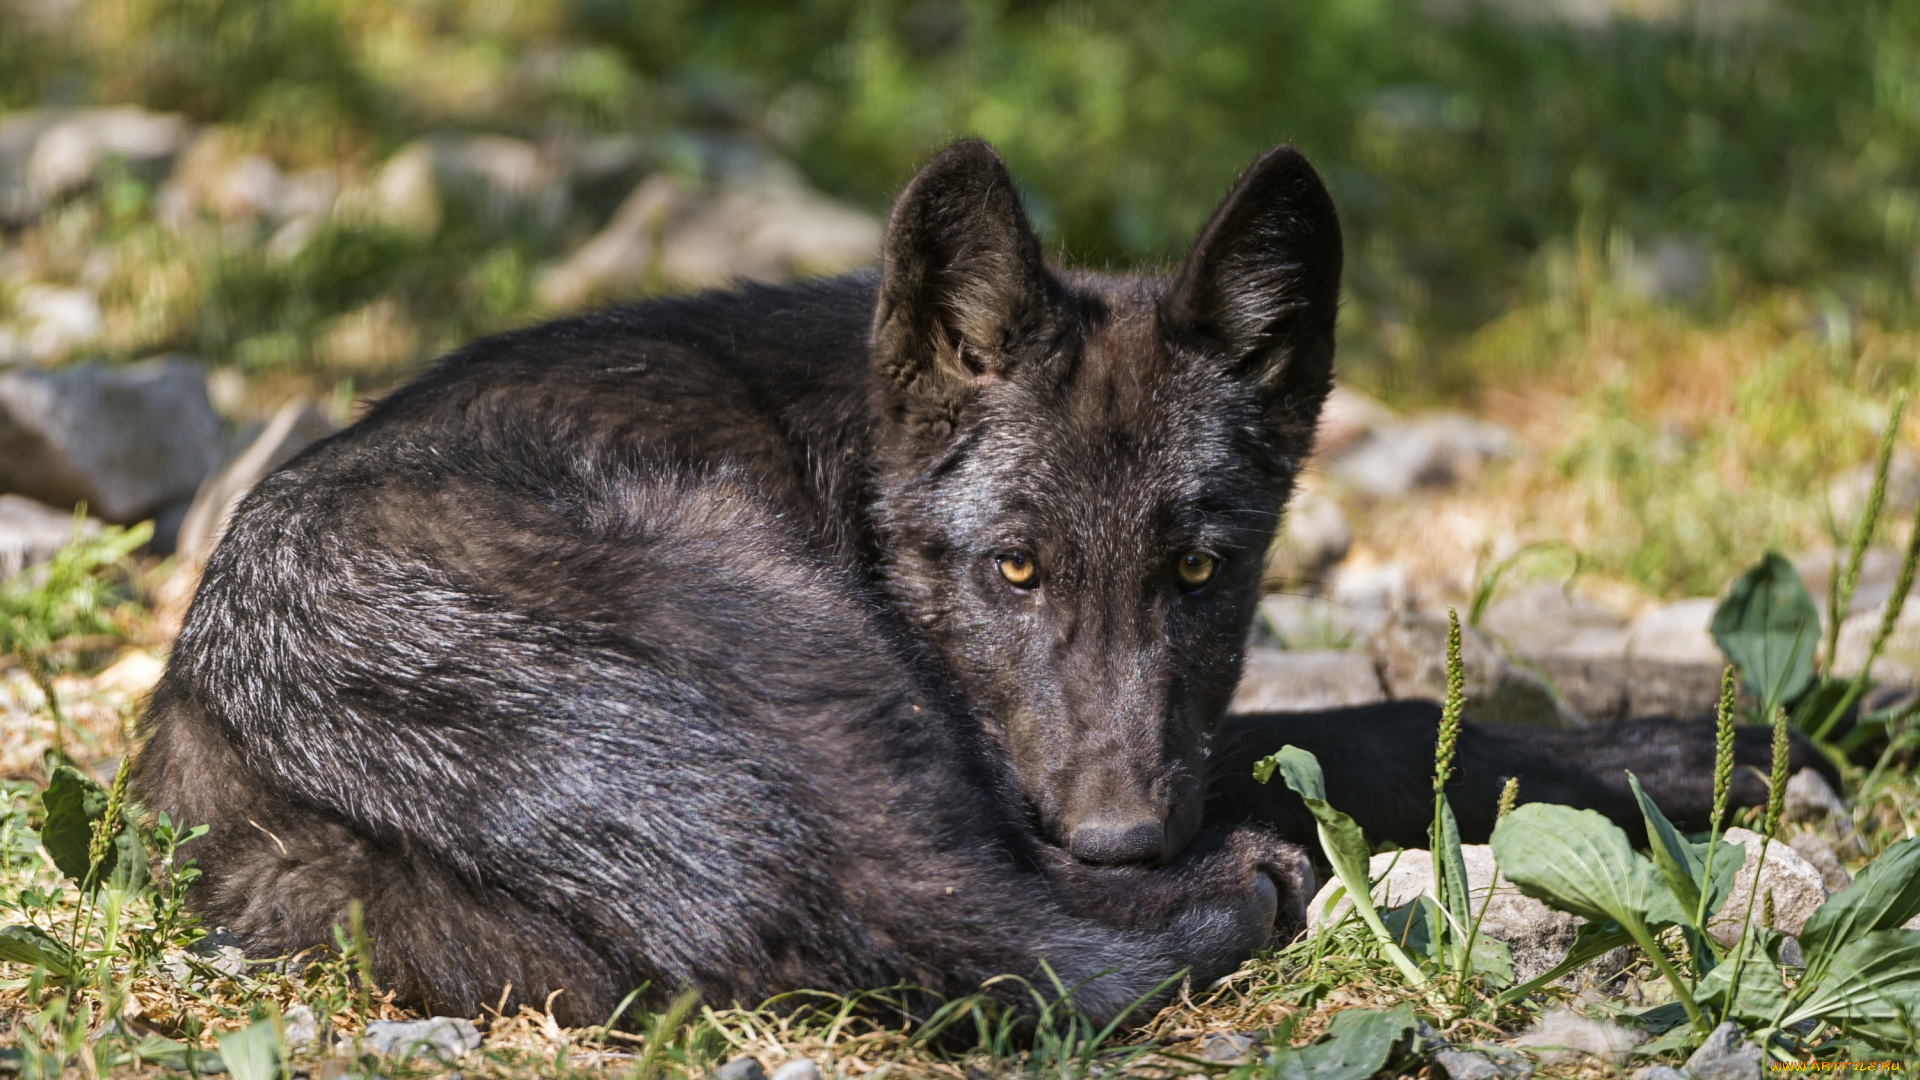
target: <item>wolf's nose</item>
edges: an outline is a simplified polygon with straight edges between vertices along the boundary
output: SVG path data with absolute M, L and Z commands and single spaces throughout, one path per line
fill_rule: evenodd
M 1106 864 L 1148 861 L 1159 856 L 1165 841 L 1165 831 L 1161 821 L 1149 818 L 1097 819 L 1083 822 L 1072 830 L 1068 845 L 1070 852 L 1083 861 Z

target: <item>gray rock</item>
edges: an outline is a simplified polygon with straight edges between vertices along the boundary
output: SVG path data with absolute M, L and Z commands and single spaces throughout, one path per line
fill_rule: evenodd
M 37 143 L 46 132 L 73 115 L 73 110 L 44 108 L 23 110 L 0 117 L 0 224 L 20 225 L 30 221 L 40 210 L 41 198 L 29 185 L 27 167 Z
M 1326 472 L 1361 491 L 1379 498 L 1401 498 L 1418 488 L 1448 486 L 1472 480 L 1486 463 L 1512 455 L 1515 443 L 1511 435 L 1500 426 L 1456 413 L 1444 412 L 1400 421 L 1375 424 L 1367 436 L 1327 462 Z
M 1676 237 L 1663 237 L 1644 247 L 1630 247 L 1621 260 L 1618 272 L 1620 283 L 1626 292 L 1641 299 L 1659 302 L 1693 302 L 1699 300 L 1711 282 L 1712 250 L 1701 241 Z
M 1762 1075 L 1763 1053 L 1760 1048 L 1746 1041 L 1737 1025 L 1730 1020 L 1718 1026 L 1686 1062 L 1686 1071 L 1696 1080 L 1757 1080 Z
M 1694 1080 L 1686 1070 L 1662 1064 L 1655 1064 L 1640 1068 L 1630 1074 L 1630 1080 Z
M 1784 795 L 1784 814 L 1790 821 L 1819 822 L 1831 818 L 1845 818 L 1848 814 L 1846 804 L 1819 772 L 1807 767 L 1789 777 Z
M 208 401 L 204 364 L 172 355 L 116 368 L 92 365 L 52 372 L 20 371 L 0 373 L 0 490 L 22 494 L 57 507 L 83 502 L 104 520 L 130 523 L 172 503 L 188 498 L 221 458 L 221 423 Z
M 1802 832 L 1792 836 L 1789 845 L 1820 873 L 1823 886 L 1829 894 L 1849 888 L 1853 882 L 1852 876 L 1845 868 L 1834 851 L 1816 833 Z
M 1298 651 L 1256 648 L 1249 650 L 1243 665 L 1243 673 L 1229 709 L 1232 713 L 1283 712 L 1338 708 L 1386 700 L 1386 696 L 1371 658 L 1364 653 L 1336 651 Z
M 1744 828 L 1730 828 L 1724 834 L 1727 841 L 1745 848 L 1745 861 L 1718 916 L 1710 920 L 1709 933 L 1728 946 L 1740 936 L 1757 872 L 1763 892 L 1761 898 L 1752 900 L 1752 922 L 1759 923 L 1763 915 L 1765 891 L 1773 894 L 1774 918 L 1770 929 L 1796 937 L 1812 913 L 1825 901 L 1827 894 L 1821 872 L 1788 844 L 1776 841 L 1766 845 L 1766 864 L 1763 871 L 1758 867 L 1763 837 Z
M 1711 598 L 1695 598 L 1650 608 L 1629 623 L 1577 596 L 1565 597 L 1558 586 L 1543 583 L 1490 606 L 1481 623 L 1548 680 L 1571 710 L 1592 721 L 1645 716 L 1710 716 L 1717 701 L 1720 675 L 1725 662 L 1707 630 L 1716 601 Z
M 223 534 L 230 511 L 253 485 L 312 443 L 335 432 L 332 422 L 306 402 L 296 401 L 282 407 L 233 459 L 202 481 L 179 528 L 176 550 L 183 564 L 202 566 Z
M 820 1080 L 821 1074 L 817 1066 L 812 1060 L 805 1058 L 796 1058 L 779 1065 L 772 1074 L 771 1080 Z
M 1859 578 L 1846 610 L 1848 617 L 1878 611 L 1895 589 L 1903 551 L 1888 547 L 1870 547 L 1864 552 Z M 1797 555 L 1791 560 L 1809 594 L 1825 616 L 1829 584 L 1834 567 L 1836 553 L 1831 549 L 1819 549 Z M 1895 452 L 1896 468 L 1905 456 L 1910 466 L 1915 456 L 1901 448 Z M 1888 494 L 1889 512 L 1896 495 L 1894 480 L 1890 474 Z M 1912 509 L 1913 499 L 1902 495 L 1903 509 Z M 1843 574 L 1845 557 L 1843 552 L 1838 554 Z M 1915 483 L 1920 486 L 1920 474 L 1916 474 Z
M 1256 1033 L 1220 1032 L 1208 1032 L 1201 1037 L 1197 1056 L 1203 1061 L 1216 1064 L 1241 1064 L 1246 1061 L 1253 1047 L 1261 1041 L 1262 1036 Z
M 76 525 L 73 513 L 48 506 L 31 499 L 15 495 L 0 495 L 0 579 L 13 575 L 28 567 L 45 561 L 75 536 Z M 89 517 L 79 525 L 79 532 L 86 534 L 99 532 L 100 521 Z
M 1535 674 L 1509 661 L 1486 637 L 1467 626 L 1462 631 L 1462 658 L 1465 676 L 1466 716 L 1484 723 L 1513 723 L 1549 726 L 1576 726 L 1582 718 L 1559 704 L 1546 684 Z M 1443 700 L 1446 687 L 1446 619 L 1436 616 L 1400 612 L 1392 614 L 1368 640 L 1367 644 L 1391 698 Z
M 1386 610 L 1362 607 L 1328 597 L 1281 593 L 1264 597 L 1259 604 L 1259 618 L 1266 633 L 1287 650 L 1344 650 L 1358 648 L 1386 619 Z
M 1496 865 L 1490 846 L 1482 845 L 1461 846 L 1474 910 L 1487 905 L 1479 932 L 1508 945 L 1518 981 L 1534 978 L 1559 963 L 1571 946 L 1582 919 L 1547 907 L 1544 903 L 1524 895 L 1503 877 L 1495 879 Z M 1376 881 L 1371 894 L 1377 907 L 1383 909 L 1399 906 L 1422 894 L 1435 895 L 1430 852 L 1419 849 L 1374 854 L 1369 863 L 1369 877 Z M 1352 904 L 1344 897 L 1329 910 L 1327 905 L 1341 884 L 1336 879 L 1323 886 L 1308 907 L 1309 934 L 1340 919 Z
M 246 974 L 248 967 L 243 942 L 225 927 L 218 927 L 209 933 L 186 947 L 186 952 L 198 958 L 204 966 L 223 976 L 236 977 Z
M 1897 447 L 1890 461 L 1884 496 L 1882 515 L 1895 515 L 1911 512 L 1920 499 L 1920 455 L 1904 447 Z M 1868 462 L 1839 475 L 1828 486 L 1828 500 L 1838 521 L 1851 524 L 1864 509 L 1872 486 L 1875 468 L 1874 462 Z M 1826 570 L 1823 566 L 1817 596 L 1824 597 Z M 1808 588 L 1812 589 L 1814 582 L 1808 579 Z M 1885 599 L 1883 595 L 1871 603 Z
M 550 308 L 572 308 L 595 296 L 628 293 L 653 274 L 680 288 L 705 288 L 738 280 L 771 281 L 846 271 L 870 263 L 878 253 L 881 226 L 873 217 L 818 194 L 785 162 L 763 156 L 722 167 L 703 185 L 665 174 L 654 174 L 635 188 L 603 230 L 559 264 L 543 271 L 536 284 L 536 296 Z
M 417 1021 L 372 1021 L 367 1024 L 363 1043 L 366 1047 L 383 1056 L 408 1057 L 425 1054 L 446 1061 L 456 1060 L 479 1047 L 483 1039 L 471 1021 L 463 1018 L 438 1016 Z
M 1345 558 L 1353 542 L 1352 529 L 1338 504 L 1324 495 L 1308 492 L 1296 498 L 1288 508 L 1278 537 L 1269 554 L 1265 572 L 1265 587 L 1277 590 L 1317 589 L 1325 583 L 1328 570 Z
M 1920 687 L 1920 604 L 1905 603 L 1881 653 L 1875 658 L 1870 677 L 1885 686 L 1907 689 Z M 1884 603 L 1846 618 L 1841 624 L 1832 671 L 1836 677 L 1850 678 L 1862 670 L 1883 616 Z
M 1521 1080 L 1532 1073 L 1531 1067 L 1523 1063 L 1505 1064 L 1498 1063 L 1485 1054 L 1466 1050 L 1448 1048 L 1433 1052 L 1432 1061 L 1452 1080 Z
M 715 1080 L 768 1080 L 766 1072 L 758 1060 L 750 1056 L 740 1056 L 732 1059 L 714 1071 L 712 1075 Z
M 319 1027 L 317 1019 L 311 1008 L 304 1004 L 296 1003 L 284 1013 L 282 1026 L 286 1043 L 289 1049 L 297 1052 L 313 1045 L 319 1040 Z
M 1328 396 L 1322 410 L 1316 434 L 1315 460 L 1330 460 L 1356 445 L 1376 428 L 1395 422 L 1395 414 L 1383 404 L 1349 387 L 1337 385 Z
M 1357 565 L 1347 563 L 1337 567 L 1331 575 L 1326 592 L 1334 604 L 1358 612 L 1386 613 L 1402 610 L 1408 606 L 1409 584 L 1406 567 L 1398 561 Z

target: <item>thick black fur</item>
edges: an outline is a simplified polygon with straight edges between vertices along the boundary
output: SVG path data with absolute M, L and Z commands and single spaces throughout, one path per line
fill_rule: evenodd
M 906 981 L 943 994 L 973 992 L 991 975 L 1059 973 L 1085 1011 L 1108 1018 L 1179 970 L 1211 980 L 1299 921 L 1314 878 L 1302 851 L 1261 826 L 1202 830 L 1207 776 L 1308 721 L 1243 719 L 1211 757 L 1257 599 L 1260 565 L 1329 386 L 1342 249 L 1332 202 L 1303 157 L 1279 147 L 1247 170 L 1172 278 L 1071 275 L 1046 266 L 1004 168 L 984 143 L 963 142 L 938 155 L 896 203 L 878 273 L 788 288 L 742 288 L 578 317 L 472 343 L 258 485 L 210 561 L 153 703 L 135 778 L 148 806 L 209 826 L 192 903 L 264 955 L 326 943 L 355 900 L 365 906 L 377 980 L 414 1005 L 469 1015 L 498 1000 L 554 1004 L 563 1022 L 598 1022 L 635 986 L 749 1003 L 795 987 L 845 991 Z M 1416 792 L 1432 722 L 1400 710 L 1333 719 L 1336 791 L 1375 770 L 1385 786 Z M 1304 831 L 1270 796 L 1230 787 L 1215 816 Z M 1522 767 L 1490 751 L 1492 772 Z

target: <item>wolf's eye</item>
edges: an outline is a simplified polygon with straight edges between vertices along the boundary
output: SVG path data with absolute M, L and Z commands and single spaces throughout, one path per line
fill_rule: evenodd
M 996 556 L 996 562 L 1001 573 L 1007 582 L 1019 588 L 1032 588 L 1036 583 L 1036 567 L 1031 557 L 1022 552 L 1008 552 Z
M 1218 560 L 1213 556 L 1201 551 L 1191 551 L 1181 556 L 1176 567 L 1181 586 L 1188 590 L 1196 590 L 1206 585 L 1216 574 L 1218 567 Z

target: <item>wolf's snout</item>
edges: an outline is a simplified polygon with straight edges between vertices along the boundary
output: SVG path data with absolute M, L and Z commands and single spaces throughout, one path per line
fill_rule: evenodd
M 1166 835 L 1163 823 L 1153 817 L 1093 819 L 1081 823 L 1072 829 L 1067 848 L 1077 858 L 1087 862 L 1106 864 L 1150 861 L 1159 857 L 1165 845 Z

